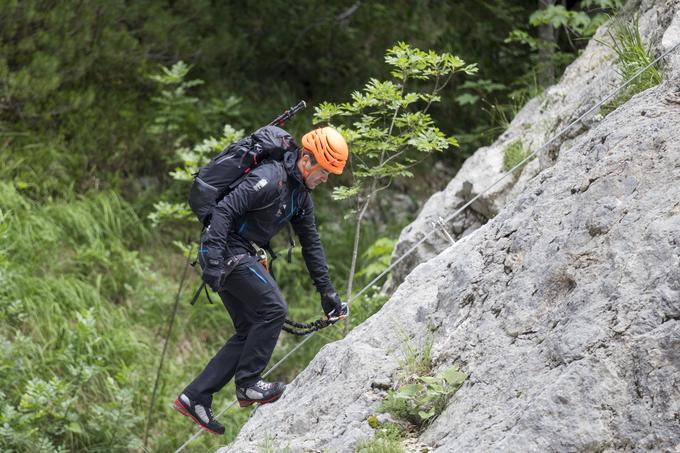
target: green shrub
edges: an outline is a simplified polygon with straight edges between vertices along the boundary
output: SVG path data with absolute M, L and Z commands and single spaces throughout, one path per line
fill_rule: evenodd
M 617 58 L 617 70 L 622 80 L 626 81 L 652 62 L 654 57 L 650 46 L 645 47 L 638 28 L 638 16 L 630 23 L 619 19 L 612 27 L 613 31 L 607 31 L 612 43 L 600 42 L 614 50 Z M 602 114 L 606 115 L 626 102 L 636 94 L 659 84 L 663 78 L 656 67 L 651 66 L 628 85 L 616 98 L 604 105 L 601 109 Z
M 503 164 L 502 168 L 504 172 L 507 172 L 520 162 L 527 157 L 527 153 L 524 148 L 523 143 L 521 139 L 517 139 L 505 146 L 503 160 Z M 518 168 L 515 174 L 519 174 L 519 173 L 526 163 Z
M 373 426 L 376 432 L 373 438 L 362 441 L 356 447 L 355 452 L 360 453 L 401 453 L 405 451 L 402 442 L 404 435 L 403 429 L 396 425 L 389 423 L 383 425 Z
M 369 440 L 364 440 L 358 444 L 355 450 L 358 453 L 400 453 L 405 452 L 400 440 L 394 439 L 388 439 L 377 436 Z
M 0 394 L 0 451 L 139 451 L 160 347 L 157 335 L 164 331 L 176 288 L 176 268 L 184 264 L 182 255 L 163 250 L 164 260 L 151 267 L 151 258 L 144 257 L 153 245 L 149 233 L 129 205 L 116 194 L 106 193 L 71 196 L 58 200 L 31 201 L 12 184 L 0 181 L 0 382 L 7 383 Z M 149 451 L 171 451 L 193 434 L 194 426 L 167 404 L 200 369 L 228 337 L 230 324 L 222 306 L 189 307 L 182 303 L 171 342 L 170 359 L 166 362 L 152 421 Z M 250 411 L 238 411 L 225 417 L 227 430 L 226 441 L 234 437 Z M 195 442 L 196 448 L 207 450 L 218 446 L 216 439 L 205 436 Z M 224 401 L 234 397 L 231 386 L 216 397 L 216 407 L 223 407 Z M 171 272 L 172 280 L 163 277 L 162 272 Z M 201 332 L 218 332 L 207 338 Z
M 444 410 L 449 399 L 466 379 L 467 375 L 454 366 L 443 371 L 435 376 L 417 376 L 414 383 L 403 385 L 396 391 L 389 391 L 388 396 L 381 406 L 381 411 L 389 413 L 418 427 L 422 427 L 432 421 Z
M 128 245 L 147 235 L 133 211 L 116 195 L 104 194 L 38 204 L 28 201 L 11 184 L 1 183 L 0 187 L 1 237 L 0 255 L 5 263 L 0 290 L 0 340 L 4 345 L 0 363 L 0 380 L 11 383 L 1 395 L 0 427 L 0 448 L 16 451 L 62 451 L 83 449 L 102 451 L 139 448 L 140 442 L 134 430 L 142 420 L 133 403 L 140 375 L 128 367 L 141 358 L 152 360 L 153 354 L 128 325 L 126 310 L 108 302 L 122 302 L 140 283 L 146 266 Z

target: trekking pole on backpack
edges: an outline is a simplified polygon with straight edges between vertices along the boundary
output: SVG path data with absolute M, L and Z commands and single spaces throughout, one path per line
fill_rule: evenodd
M 268 126 L 274 126 L 281 127 L 295 115 L 300 111 L 306 108 L 307 104 L 303 99 L 285 111 L 268 124 Z M 202 282 L 192 298 L 191 305 L 195 304 L 200 296 L 201 292 L 205 287 L 206 295 L 212 304 L 208 293 L 205 282 Z M 237 184 L 243 178 L 240 178 L 231 185 Z M 207 227 L 207 222 L 203 224 Z M 190 197 L 190 206 L 191 204 L 191 195 Z M 247 169 L 246 173 L 250 169 Z
M 267 125 L 281 127 L 297 113 L 307 107 L 305 100 L 301 100 L 299 103 L 287 110 L 285 112 L 278 116 L 271 122 Z

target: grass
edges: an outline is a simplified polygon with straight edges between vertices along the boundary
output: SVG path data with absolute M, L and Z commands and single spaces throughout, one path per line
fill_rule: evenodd
M 388 423 L 384 425 L 376 428 L 376 432 L 373 438 L 364 440 L 358 443 L 355 449 L 355 453 L 401 453 L 405 452 L 402 442 L 404 435 L 403 429 L 396 425 Z
M 363 441 L 358 444 L 355 450 L 358 453 L 400 453 L 405 452 L 404 448 L 401 443 L 401 440 L 397 439 L 387 439 L 377 436 L 371 439 Z
M 128 203 L 113 193 L 72 196 L 57 200 L 32 201 L 12 184 L 1 182 L 0 190 L 0 380 L 9 384 L 0 391 L 0 451 L 140 451 L 146 414 L 160 349 L 159 335 L 164 332 L 180 269 L 164 275 L 144 251 L 156 243 Z M 149 451 L 166 451 L 174 449 L 193 433 L 194 426 L 172 411 L 168 403 L 220 347 L 229 331 L 223 307 L 217 315 L 216 307 L 204 307 L 194 310 L 182 303 L 154 414 Z M 247 417 L 248 410 L 228 414 L 227 433 L 233 437 Z M 204 436 L 195 442 L 196 448 L 211 449 L 228 441 L 227 437 L 217 440 Z M 216 399 L 218 405 L 233 397 L 233 392 L 228 389 Z M 207 338 L 202 335 L 203 331 L 219 332 Z
M 434 339 L 433 329 L 429 328 L 427 332 L 420 343 L 415 342 L 410 336 L 402 323 L 398 320 L 393 320 L 392 325 L 392 329 L 399 338 L 401 357 L 399 364 L 399 370 L 396 377 L 397 383 L 412 383 L 415 377 L 431 373 L 432 369 L 432 350 Z
M 141 451 L 151 389 L 177 286 L 185 260 L 174 246 L 162 243 L 142 222 L 131 205 L 114 193 L 70 194 L 57 199 L 32 200 L 16 183 L 0 181 L 0 380 L 9 384 L 0 389 L 0 451 Z M 183 387 L 196 376 L 232 333 L 231 321 L 216 296 L 214 306 L 201 301 L 193 308 L 187 302 L 201 280 L 195 270 L 182 297 L 156 399 L 147 451 L 173 451 L 196 431 L 194 425 L 172 410 L 169 403 Z M 304 322 L 320 317 L 319 299 L 308 275 L 298 246 L 292 264 L 283 266 L 284 257 L 277 261 L 277 276 L 290 306 L 290 318 Z M 325 343 L 342 338 L 342 328 L 332 327 L 321 332 L 270 377 L 290 381 L 305 367 Z M 227 430 L 224 437 L 200 436 L 187 451 L 212 451 L 233 439 L 247 419 L 249 410 L 233 409 L 220 418 Z M 352 327 L 379 309 L 386 299 L 370 294 L 353 305 Z M 328 244 L 327 252 L 333 263 L 340 261 L 352 238 L 350 233 Z M 283 333 L 271 363 L 278 360 L 302 339 Z M 213 406 L 216 413 L 235 399 L 232 384 L 216 395 Z M 366 228 L 366 243 L 371 243 L 386 233 Z M 344 270 L 341 265 L 330 274 L 341 275 Z M 343 281 L 335 280 L 339 290 Z
M 139 418 L 133 408 L 134 392 L 129 389 L 139 382 L 138 374 L 126 372 L 127 365 L 142 357 L 148 360 L 153 357 L 145 338 L 126 332 L 127 309 L 115 305 L 141 278 L 141 263 L 120 238 L 142 238 L 146 232 L 134 224 L 134 213 L 116 195 L 100 195 L 85 199 L 75 199 L 39 205 L 22 196 L 12 184 L 2 183 L 0 189 L 3 239 L 2 243 L 3 283 L 0 293 L 0 339 L 7 345 L 0 361 L 0 379 L 11 383 L 0 396 L 2 402 L 0 446 L 18 451 L 53 450 L 74 450 L 93 445 L 125 445 L 134 448 L 139 442 L 132 432 Z M 104 296 L 105 291 L 112 295 L 111 301 Z M 104 447 L 96 447 L 92 451 L 103 451 Z
M 519 138 L 506 145 L 504 152 L 502 169 L 505 173 L 510 170 L 526 158 L 528 154 L 524 148 L 522 140 Z M 519 174 L 526 163 L 516 169 L 515 175 Z
M 599 41 L 604 45 L 612 49 L 616 55 L 617 71 L 624 82 L 628 80 L 653 61 L 654 57 L 650 46 L 645 47 L 638 26 L 638 16 L 630 23 L 623 20 L 616 21 L 608 33 L 611 43 Z M 636 94 L 659 84 L 662 80 L 661 74 L 656 67 L 652 66 L 639 76 L 613 100 L 604 105 L 601 109 L 601 114 L 606 115 L 626 102 Z
M 262 443 L 259 449 L 258 453 L 291 453 L 290 448 L 286 446 L 286 447 L 282 449 L 275 447 L 273 438 L 267 434 L 266 434 Z

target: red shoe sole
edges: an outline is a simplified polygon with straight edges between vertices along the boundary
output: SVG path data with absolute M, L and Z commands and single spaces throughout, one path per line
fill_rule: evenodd
M 180 401 L 177 398 L 174 402 L 173 407 L 179 412 L 183 415 L 190 418 L 198 425 L 204 430 L 214 435 L 222 435 L 222 434 L 210 429 L 199 422 L 193 415 L 188 412 Z
M 282 396 L 283 392 L 279 394 L 274 396 L 269 399 L 265 400 L 239 400 L 239 403 L 240 407 L 246 407 L 251 405 L 255 403 L 259 403 L 260 405 L 274 402 L 280 398 Z

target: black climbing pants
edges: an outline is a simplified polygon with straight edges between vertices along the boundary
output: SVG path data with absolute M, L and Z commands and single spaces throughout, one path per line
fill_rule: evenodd
M 212 402 L 212 395 L 221 389 L 234 377 L 237 386 L 246 386 L 257 382 L 270 359 L 275 347 L 287 313 L 287 306 L 277 285 L 271 276 L 254 257 L 248 256 L 241 261 L 228 276 L 221 292 L 219 294 L 233 322 L 236 332 L 211 360 L 202 372 L 185 388 L 184 393 L 192 399 L 209 406 Z

